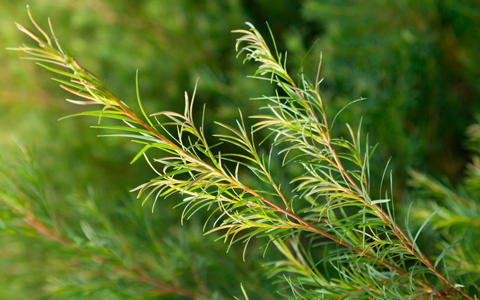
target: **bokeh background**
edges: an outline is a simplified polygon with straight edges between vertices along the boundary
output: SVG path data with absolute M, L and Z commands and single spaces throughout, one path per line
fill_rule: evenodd
M 392 156 L 397 201 L 401 202 L 408 194 L 408 168 L 427 172 L 437 178 L 447 178 L 454 184 L 461 181 L 469 154 L 463 146 L 465 128 L 474 122 L 480 103 L 480 3 L 475 0 L 436 0 L 348 1 L 306 0 L 302 1 L 234 0 L 86 0 L 82 1 L 62 0 L 0 0 L 0 142 L 5 149 L 11 146 L 15 137 L 20 137 L 34 152 L 49 188 L 48 193 L 62 218 L 74 224 L 76 220 L 69 203 L 86 195 L 89 189 L 100 191 L 102 210 L 108 212 L 125 203 L 141 204 L 128 190 L 148 180 L 153 176 L 144 163 L 128 164 L 138 147 L 120 139 L 99 139 L 89 125 L 95 125 L 95 119 L 80 118 L 57 121 L 60 117 L 82 110 L 62 100 L 67 96 L 50 78 L 51 74 L 26 60 L 20 60 L 17 52 L 3 50 L 29 41 L 14 25 L 15 21 L 30 27 L 25 7 L 28 2 L 38 23 L 47 27 L 47 16 L 51 17 L 57 36 L 63 45 L 81 64 L 106 82 L 112 91 L 125 102 L 135 103 L 135 70 L 139 69 L 142 100 L 147 111 L 173 110 L 182 111 L 183 91 L 192 91 L 198 77 L 196 112 L 206 104 L 206 132 L 214 134 L 213 120 L 226 122 L 238 117 L 238 107 L 245 116 L 258 113 L 259 103 L 247 99 L 274 92 L 271 85 L 245 77 L 254 73 L 255 64 L 242 65 L 242 59 L 236 59 L 234 29 L 246 28 L 245 21 L 253 23 L 267 37 L 267 21 L 274 33 L 279 51 L 288 51 L 288 67 L 294 75 L 307 51 L 314 47 L 305 64 L 305 72 L 314 77 L 321 51 L 324 59 L 322 91 L 332 116 L 348 103 L 361 97 L 368 99 L 351 106 L 341 114 L 337 124 L 351 123 L 355 128 L 363 115 L 363 128 L 372 142 L 380 144 L 372 162 L 374 175 L 380 176 L 388 159 Z M 56 244 L 0 232 L 0 299 L 31 299 L 44 297 L 47 286 L 46 277 L 60 277 L 68 274 L 68 264 L 50 250 Z M 180 227 L 180 211 L 172 210 L 175 200 L 162 201 L 152 218 L 160 232 L 173 232 L 187 240 L 186 250 L 203 253 L 204 267 L 218 268 L 219 260 L 225 269 L 218 274 L 236 274 L 222 277 L 224 292 L 239 295 L 238 280 L 249 282 L 246 286 L 255 294 L 271 294 L 271 285 L 263 276 L 261 252 L 252 251 L 250 260 L 241 263 L 241 248 L 226 255 L 222 242 L 213 243 L 215 237 L 202 237 L 202 216 Z M 346 133 L 338 125 L 338 135 Z M 117 220 L 119 226 L 129 226 Z

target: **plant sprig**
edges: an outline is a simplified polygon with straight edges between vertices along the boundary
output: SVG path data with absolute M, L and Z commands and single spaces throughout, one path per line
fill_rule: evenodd
M 391 192 L 380 198 L 372 197 L 370 178 L 370 159 L 376 147 L 371 151 L 367 140 L 362 146 L 360 126 L 356 134 L 349 125 L 350 140 L 332 137 L 324 102 L 320 95 L 322 57 L 320 61 L 315 83 L 309 82 L 304 73 L 299 74 L 299 85 L 292 78 L 275 46 L 275 57 L 255 26 L 248 23 L 250 30 L 235 30 L 243 36 L 237 39 L 236 49 L 243 43 L 247 43 L 238 53 L 247 52 L 246 59 L 261 63 L 253 77 L 275 83 L 283 95 L 261 97 L 271 103 L 265 109 L 269 113 L 252 117 L 260 120 L 248 131 L 241 116 L 236 128 L 220 123 L 216 123 L 229 133 L 216 135 L 222 142 L 232 144 L 243 151 L 238 153 L 223 153 L 208 141 L 202 127 L 196 127 L 193 117 L 194 90 L 192 98 L 185 92 L 185 109 L 183 114 L 167 111 L 146 115 L 141 102 L 137 76 L 137 100 L 143 116 L 138 116 L 123 102 L 114 95 L 103 82 L 82 67 L 60 46 L 49 21 L 52 39 L 37 25 L 29 13 L 32 22 L 45 40 L 17 23 L 18 28 L 37 42 L 39 47 L 24 46 L 13 49 L 25 52 L 41 66 L 55 73 L 68 77 L 69 81 L 55 79 L 63 89 L 81 99 L 66 99 L 77 105 L 101 105 L 101 109 L 73 115 L 67 117 L 86 115 L 101 118 L 120 119 L 124 124 L 120 126 L 100 125 L 91 127 L 126 132 L 101 136 L 127 137 L 144 146 L 131 162 L 143 155 L 158 176 L 136 188 L 139 197 L 148 192 L 144 202 L 154 195 L 153 208 L 158 199 L 177 193 L 184 198 L 177 206 L 184 206 L 183 220 L 201 209 L 211 209 L 211 214 L 206 223 L 213 220 L 213 229 L 206 233 L 223 230 L 222 238 L 231 245 L 240 241 L 245 242 L 245 249 L 253 237 L 264 237 L 268 239 L 267 246 L 273 244 L 287 259 L 272 270 L 283 273 L 295 297 L 351 298 L 412 299 L 427 296 L 437 299 L 459 292 L 465 299 L 473 299 L 461 287 L 445 277 L 415 243 L 424 226 L 414 236 L 407 227 L 406 234 L 395 220 Z M 252 134 L 262 129 L 269 130 L 274 145 L 284 157 L 284 164 L 300 164 L 304 170 L 304 175 L 292 179 L 298 199 L 303 201 L 300 210 L 296 210 L 270 170 L 270 158 L 259 154 Z M 337 246 L 336 250 L 317 261 L 310 249 L 304 249 L 299 238 L 305 234 L 313 241 L 326 241 Z M 246 173 L 254 176 L 270 188 L 258 189 L 243 183 L 240 174 Z M 327 264 L 338 272 L 338 278 L 329 278 L 317 268 L 321 264 Z M 168 155 L 151 161 L 146 153 L 151 149 L 159 149 Z M 165 116 L 169 122 L 158 120 Z
M 50 200 L 47 196 L 45 184 L 40 175 L 37 163 L 23 143 L 17 142 L 14 161 L 8 161 L 11 155 L 0 156 L 0 208 L 2 220 L 2 229 L 10 232 L 27 236 L 36 236 L 53 240 L 62 245 L 61 250 L 76 260 L 80 259 L 84 261 L 98 272 L 102 270 L 107 270 L 108 274 L 113 274 L 118 278 L 146 284 L 144 290 L 139 292 L 145 294 L 150 292 L 181 295 L 193 299 L 208 298 L 208 293 L 202 290 L 200 284 L 195 287 L 183 285 L 170 278 L 166 280 L 157 278 L 158 273 L 152 275 L 152 267 L 144 262 L 146 261 L 157 266 L 157 271 L 162 263 L 168 266 L 168 260 L 173 258 L 164 256 L 160 248 L 154 253 L 142 252 L 144 259 L 135 261 L 130 250 L 124 241 L 116 239 L 116 230 L 111 226 L 110 221 L 96 206 L 93 193 L 89 193 L 87 200 L 77 204 L 83 209 L 82 214 L 83 219 L 80 224 L 83 232 L 79 234 L 53 214 L 49 206 Z M 49 288 L 55 291 L 62 280 Z M 92 224 L 99 221 L 103 230 Z M 161 256 L 160 264 L 155 260 Z M 162 270 L 165 274 L 169 271 Z

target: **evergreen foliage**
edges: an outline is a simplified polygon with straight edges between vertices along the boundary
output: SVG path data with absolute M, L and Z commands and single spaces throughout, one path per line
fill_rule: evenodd
M 104 82 L 85 69 L 61 47 L 51 25 L 48 35 L 31 19 L 39 34 L 20 25 L 16 26 L 38 43 L 39 47 L 25 46 L 16 49 L 24 52 L 41 66 L 56 74 L 61 87 L 72 95 L 66 101 L 87 107 L 100 106 L 98 110 L 83 111 L 69 116 L 94 116 L 99 121 L 94 127 L 107 133 L 100 136 L 125 137 L 142 146 L 131 162 L 143 160 L 158 175 L 134 190 L 153 211 L 140 209 L 138 203 L 127 201 L 116 207 L 99 207 L 97 203 L 103 203 L 91 188 L 86 200 L 75 197 L 57 207 L 48 193 L 35 161 L 21 142 L 13 159 L 6 154 L 2 156 L 1 225 L 7 233 L 28 236 L 45 236 L 63 245 L 61 251 L 79 272 L 72 277 L 52 280 L 50 291 L 60 299 L 93 297 L 102 298 L 175 298 L 218 299 L 229 298 L 242 282 L 241 290 L 246 298 L 273 299 L 282 296 L 289 299 L 476 299 L 478 292 L 478 220 L 477 197 L 479 158 L 474 156 L 464 187 L 457 190 L 412 170 L 412 185 L 422 188 L 423 194 L 408 208 L 395 213 L 393 176 L 387 165 L 380 176 L 371 175 L 371 168 L 379 168 L 378 160 L 371 160 L 378 145 L 370 145 L 369 136 L 362 133 L 361 125 L 342 127 L 342 109 L 334 116 L 327 114 L 327 104 L 321 96 L 322 78 L 322 57 L 314 80 L 309 78 L 304 59 L 300 64 L 298 76 L 291 76 L 284 54 L 278 51 L 275 42 L 269 47 L 257 29 L 247 22 L 251 30 L 237 30 L 237 50 L 260 65 L 252 77 L 274 85 L 278 89 L 274 94 L 253 99 L 263 104 L 263 114 L 252 116 L 253 125 L 239 113 L 235 122 L 217 122 L 218 127 L 213 127 L 205 116 L 207 109 L 199 116 L 194 101 L 197 86 L 190 95 L 186 93 L 184 113 L 170 110 L 147 114 L 140 99 L 139 72 L 136 78 L 137 109 L 132 102 L 118 99 Z M 274 287 L 262 282 L 258 265 L 251 265 L 242 273 L 237 271 L 247 265 L 234 259 L 211 266 L 223 247 L 203 244 L 199 228 L 184 230 L 168 224 L 172 217 L 154 224 L 151 218 L 171 205 L 171 201 L 178 201 L 182 222 L 199 214 L 206 232 L 225 241 L 229 250 L 244 252 L 238 257 L 246 260 L 259 254 L 252 247 L 259 248 L 270 265 L 269 275 L 276 283 Z M 478 149 L 478 124 L 469 128 L 472 150 Z M 434 249 L 420 242 L 427 233 L 438 241 Z M 159 235 L 158 226 L 162 224 L 170 230 Z M 348 132 L 345 140 L 338 132 Z M 348 105 L 364 100 L 359 98 Z M 71 225 L 74 219 L 80 226 Z

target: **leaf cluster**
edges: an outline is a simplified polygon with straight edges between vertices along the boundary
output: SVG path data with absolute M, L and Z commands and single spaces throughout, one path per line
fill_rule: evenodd
M 102 81 L 82 67 L 60 46 L 50 23 L 51 38 L 31 19 L 43 39 L 21 25 L 16 26 L 38 43 L 39 47 L 24 46 L 14 49 L 27 53 L 41 66 L 68 79 L 55 79 L 63 88 L 78 99 L 67 99 L 70 103 L 89 107 L 93 105 L 101 108 L 69 116 L 95 116 L 100 124 L 91 127 L 118 132 L 101 136 L 127 138 L 142 146 L 131 163 L 143 156 L 158 176 L 134 189 L 140 196 L 145 195 L 144 203 L 153 196 L 152 210 L 158 200 L 177 193 L 184 199 L 176 206 L 183 206 L 182 220 L 203 209 L 211 212 L 203 228 L 212 227 L 207 233 L 222 231 L 221 237 L 230 247 L 237 242 L 245 243 L 244 258 L 248 244 L 254 239 L 265 240 L 265 252 L 273 245 L 284 256 L 284 260 L 272 262 L 271 275 L 282 275 L 288 288 L 280 291 L 285 297 L 335 299 L 407 299 L 462 297 L 466 299 L 473 299 L 458 277 L 450 276 L 447 269 L 438 269 L 438 265 L 453 246 L 447 246 L 434 264 L 420 248 L 418 242 L 423 230 L 435 217 L 438 211 L 427 216 L 417 232 L 409 230 L 410 210 L 406 215 L 406 229 L 399 226 L 395 216 L 393 193 L 393 180 L 386 167 L 378 191 L 371 191 L 370 160 L 377 146 L 370 147 L 369 140 L 362 135 L 361 126 L 355 131 L 348 125 L 349 138 L 336 137 L 331 135 L 337 116 L 330 121 L 326 113 L 326 105 L 320 94 L 322 63 L 321 55 L 316 78 L 312 83 L 302 71 L 297 76 L 298 82 L 289 75 L 286 58 L 277 51 L 275 43 L 273 52 L 258 30 L 247 22 L 251 30 L 235 30 L 240 35 L 236 47 L 247 54 L 245 60 L 259 63 L 258 71 L 251 77 L 269 82 L 277 87 L 276 95 L 258 98 L 270 104 L 262 108 L 266 113 L 251 117 L 257 121 L 249 131 L 241 114 L 236 126 L 217 123 L 223 132 L 216 135 L 218 143 L 213 142 L 204 132 L 204 121 L 197 127 L 194 118 L 193 105 L 195 89 L 191 97 L 185 92 L 185 108 L 183 112 L 163 111 L 148 115 L 144 109 L 140 97 L 137 72 L 137 100 L 141 115 L 136 115 L 127 104 L 115 96 Z M 295 178 L 289 178 L 288 190 L 272 171 L 272 157 L 274 153 L 282 158 L 282 166 L 299 165 L 305 173 Z M 156 286 L 163 290 L 195 298 L 206 295 L 184 290 L 183 285 L 162 283 Z M 272 144 L 269 154 L 259 152 L 253 136 L 260 130 L 269 132 L 266 141 Z M 100 248 L 104 247 L 90 227 L 84 224 L 83 229 L 89 241 Z M 233 153 L 222 153 L 223 144 L 230 144 L 240 151 Z M 243 173 L 258 178 L 258 184 L 252 184 L 244 180 Z M 119 125 L 101 125 L 102 120 L 107 118 L 117 120 Z M 135 269 L 137 279 L 147 281 L 142 270 Z M 160 158 L 151 158 L 154 149 L 163 153 Z M 118 261 L 129 261 L 110 250 Z M 328 269 L 334 270 L 335 276 L 329 276 Z M 319 255 L 320 249 L 329 250 Z

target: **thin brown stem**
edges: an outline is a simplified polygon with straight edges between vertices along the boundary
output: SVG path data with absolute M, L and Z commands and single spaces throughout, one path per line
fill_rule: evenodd
M 166 292 L 182 295 L 194 299 L 200 298 L 203 295 L 178 286 L 174 286 L 151 277 L 140 265 L 136 265 L 134 269 L 129 269 L 122 265 L 117 264 L 112 267 L 117 271 L 125 273 L 132 277 L 136 278 L 137 280 L 151 284 L 161 289 Z M 23 221 L 41 233 L 72 249 L 81 254 L 89 257 L 94 261 L 101 264 L 106 262 L 109 260 L 102 257 L 88 252 L 85 250 L 74 245 L 74 243 L 65 237 L 52 231 L 32 215 L 30 215 L 23 218 Z

